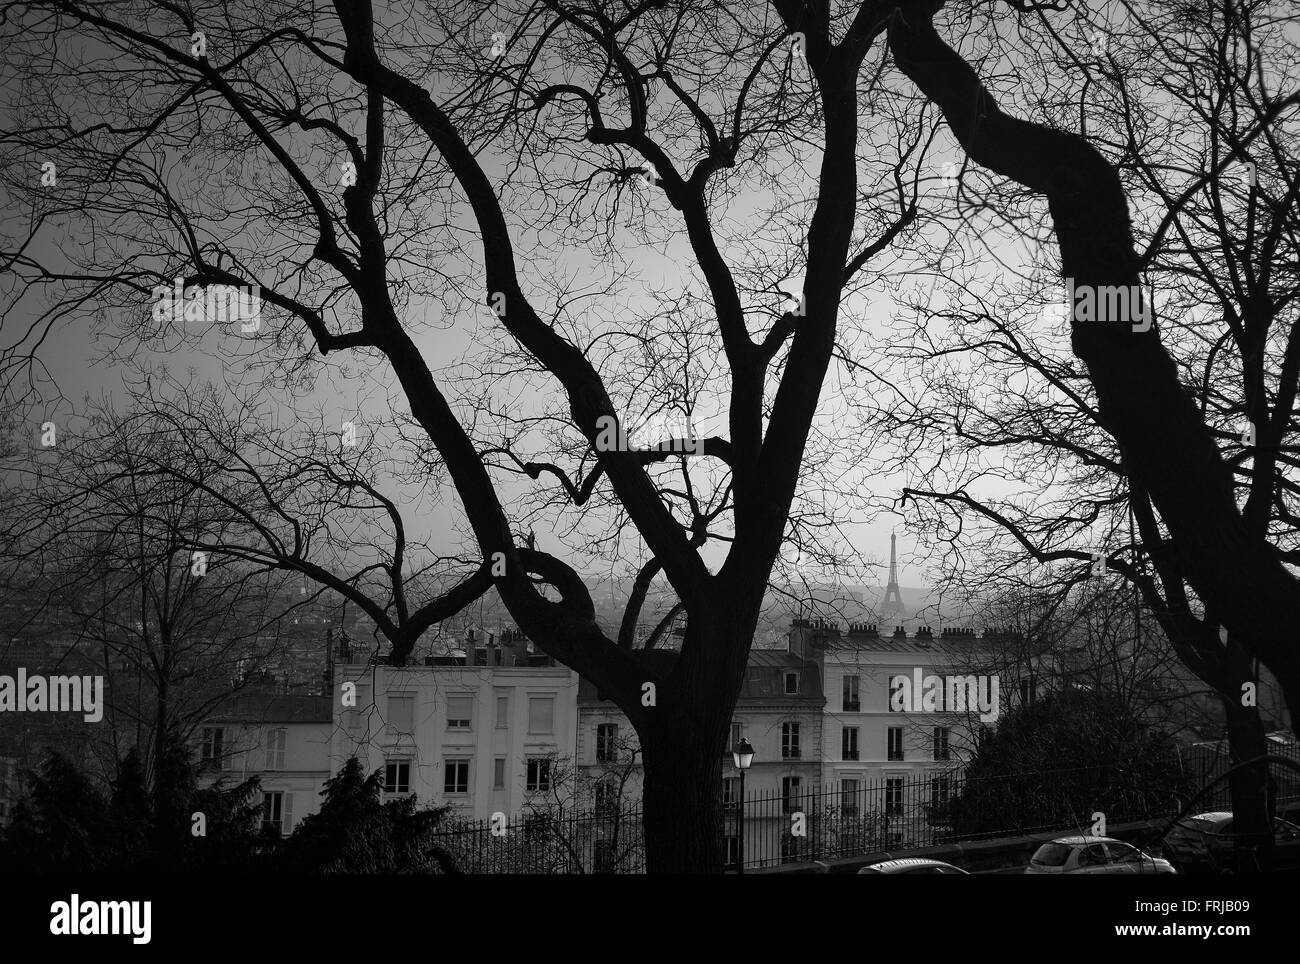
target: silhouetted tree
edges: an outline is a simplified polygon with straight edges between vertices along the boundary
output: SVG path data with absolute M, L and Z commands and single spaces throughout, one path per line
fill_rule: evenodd
M 38 874 L 102 872 L 176 873 L 251 872 L 261 867 L 278 842 L 261 832 L 257 777 L 229 788 L 218 785 L 197 791 L 183 746 L 173 738 L 164 740 L 167 763 L 151 794 L 146 785 L 143 764 L 134 748 L 121 762 L 107 798 L 88 777 L 56 753 L 48 757 L 37 772 L 27 773 L 29 791 L 15 808 L 13 820 L 0 837 L 0 864 L 8 872 Z
M 1173 811 L 1183 783 L 1173 742 L 1167 735 L 1147 727 L 1120 697 L 1093 690 L 1066 689 L 1002 713 L 996 731 L 978 746 L 965 772 L 962 787 L 952 800 L 949 813 L 953 830 L 961 835 L 1007 830 L 1009 819 L 1024 830 L 1069 825 L 1087 831 L 1096 812 L 1105 813 L 1108 824 Z
M 367 0 L 322 5 L 205 0 L 192 4 L 36 0 L 4 21 L 5 80 L 28 86 L 5 144 L 15 158 L 5 185 L 36 212 L 62 184 L 78 232 L 93 222 L 99 245 L 58 245 L 75 269 L 48 263 L 21 229 L 0 248 L 19 277 L 12 301 L 58 289 L 2 360 L 14 372 L 34 360 L 42 331 L 66 310 L 86 319 L 127 318 L 122 346 L 199 344 L 205 336 L 247 338 L 249 375 L 270 392 L 267 362 L 290 387 L 353 360 L 392 377 L 400 396 L 391 407 L 419 433 L 413 464 L 454 487 L 471 549 L 462 584 L 469 599 L 494 586 L 519 629 L 543 651 L 579 671 L 622 709 L 641 737 L 647 859 L 651 871 L 721 870 L 721 754 L 770 575 L 788 528 L 846 302 L 876 283 L 884 256 L 916 218 L 915 185 L 931 122 L 879 76 L 890 3 L 831 12 L 828 4 L 778 0 L 771 8 L 649 0 L 628 5 L 519 0 L 494 5 L 489 24 L 477 3 L 433 4 L 393 24 Z M 667 579 L 687 618 L 680 651 L 645 654 L 630 646 L 639 597 L 613 633 L 599 625 L 592 596 L 573 562 L 612 552 L 646 558 L 641 571 Z M 222 329 L 203 309 L 156 313 L 155 286 L 259 286 L 261 322 Z M 404 663 L 419 633 L 398 596 L 389 659 Z M 457 327 L 444 344 L 467 344 L 468 365 L 445 367 L 428 334 L 446 321 Z M 518 537 L 528 517 L 550 523 L 539 540 Z M 72 53 L 87 43 L 114 56 L 96 64 Z M 667 254 L 672 272 L 638 270 Z M 62 176 L 40 184 L 46 155 Z M 33 213 L 41 238 L 54 221 Z
M 414 795 L 382 802 L 383 773 L 380 769 L 366 776 L 357 757 L 350 757 L 337 774 L 326 781 L 320 810 L 301 821 L 284 845 L 281 867 L 292 872 L 331 874 L 354 873 L 459 873 L 451 859 L 435 842 L 434 835 L 446 813 L 446 808 L 420 808 Z

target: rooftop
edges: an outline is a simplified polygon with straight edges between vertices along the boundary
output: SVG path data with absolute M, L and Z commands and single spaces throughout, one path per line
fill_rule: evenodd
M 209 718 L 215 722 L 292 723 L 329 723 L 332 719 L 332 696 L 267 695 L 258 694 L 233 697 Z

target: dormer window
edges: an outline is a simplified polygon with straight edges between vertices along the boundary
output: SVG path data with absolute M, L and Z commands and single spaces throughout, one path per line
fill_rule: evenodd
M 784 693 L 787 695 L 797 695 L 799 691 L 799 674 L 796 672 L 786 672 L 784 675 Z

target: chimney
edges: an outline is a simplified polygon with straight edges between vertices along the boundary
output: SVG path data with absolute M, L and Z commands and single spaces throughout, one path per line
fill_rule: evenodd
M 804 633 L 800 631 L 805 628 L 807 624 L 805 620 L 796 617 L 792 621 L 791 628 L 787 635 L 787 651 L 791 654 L 803 658 L 804 646 Z

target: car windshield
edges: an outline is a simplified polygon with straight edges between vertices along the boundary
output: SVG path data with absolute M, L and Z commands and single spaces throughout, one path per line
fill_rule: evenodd
M 1072 849 L 1066 845 L 1058 843 L 1048 843 L 1041 846 L 1032 857 L 1031 862 L 1037 864 L 1047 866 L 1063 866 L 1068 859 Z

